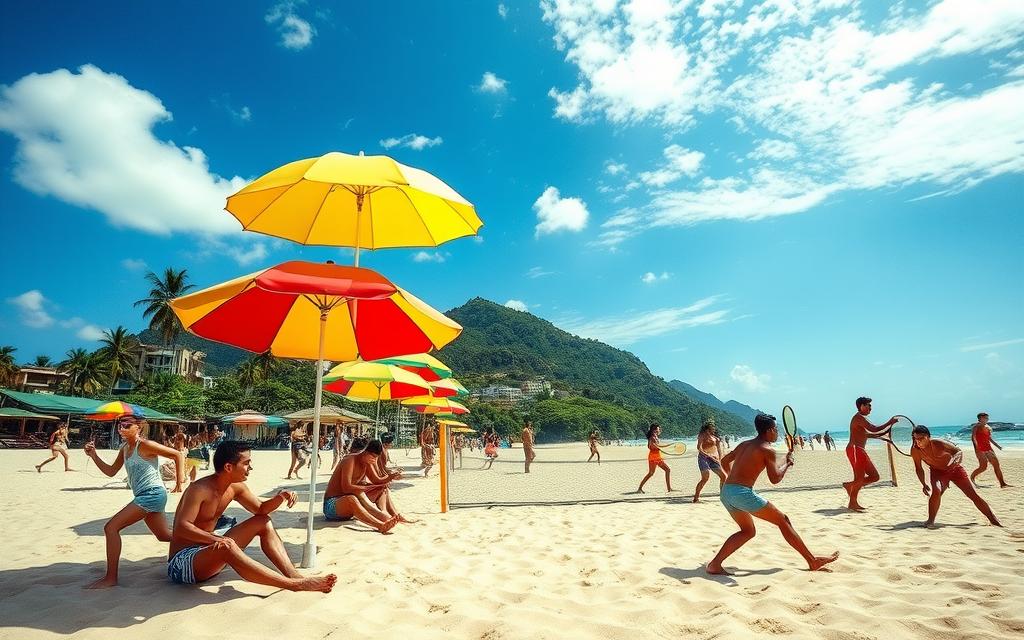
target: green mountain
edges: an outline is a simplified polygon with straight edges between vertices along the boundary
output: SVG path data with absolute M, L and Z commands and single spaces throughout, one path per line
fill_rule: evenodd
M 566 422 L 565 434 L 541 433 L 554 439 L 561 435 L 577 437 L 581 427 L 588 431 L 586 424 L 602 424 L 601 416 L 615 409 L 625 410 L 632 421 L 633 437 L 638 437 L 650 422 L 659 422 L 668 437 L 696 434 L 705 417 L 713 417 L 720 430 L 729 433 L 751 432 L 752 424 L 727 411 L 692 398 L 674 388 L 663 379 L 652 374 L 645 364 L 634 355 L 592 339 L 580 338 L 526 312 L 516 311 L 480 298 L 474 298 L 462 306 L 448 311 L 447 315 L 464 326 L 462 335 L 437 355 L 456 371 L 463 382 L 476 386 L 505 377 L 514 380 L 526 380 L 544 376 L 556 388 L 602 404 L 597 405 L 567 398 L 557 410 L 550 406 L 551 400 L 538 401 L 538 408 L 548 413 L 572 412 L 577 423 Z M 623 416 L 620 412 L 605 419 L 621 424 Z
M 742 403 L 732 400 L 723 402 L 714 395 L 706 392 L 701 391 L 685 382 L 678 380 L 672 380 L 668 384 L 679 391 L 693 399 L 708 405 L 736 415 L 747 424 L 753 424 L 754 418 L 760 411 Z

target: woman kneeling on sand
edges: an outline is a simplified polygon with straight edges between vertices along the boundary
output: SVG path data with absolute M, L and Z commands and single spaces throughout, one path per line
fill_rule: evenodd
M 112 477 L 124 467 L 128 476 L 128 482 L 134 494 L 133 500 L 109 520 L 104 527 L 106 542 L 107 570 L 105 576 L 85 588 L 103 588 L 115 586 L 118 580 L 118 565 L 122 545 L 119 531 L 143 519 L 157 539 L 163 542 L 171 542 L 171 532 L 164 516 L 167 494 L 158 469 L 158 454 L 175 461 L 176 481 L 174 492 L 181 492 L 184 479 L 184 453 L 171 448 L 140 437 L 140 423 L 133 417 L 122 417 L 118 423 L 119 433 L 124 443 L 119 450 L 115 461 L 109 465 L 100 459 L 92 442 L 85 444 L 85 452 L 105 475 Z

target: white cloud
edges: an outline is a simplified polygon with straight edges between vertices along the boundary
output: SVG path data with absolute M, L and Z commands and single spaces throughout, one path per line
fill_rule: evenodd
M 586 205 L 581 199 L 572 197 L 568 198 L 562 198 L 558 189 L 554 187 L 547 187 L 533 205 L 539 223 L 535 226 L 537 236 L 564 230 L 571 231 L 580 231 L 586 227 L 589 215 Z
M 737 364 L 732 369 L 730 373 L 731 379 L 741 385 L 743 389 L 749 392 L 765 392 L 772 377 L 766 374 L 758 374 L 748 365 Z
M 968 352 L 995 349 L 1024 343 L 1024 338 L 1017 338 L 998 342 L 981 344 L 975 344 L 962 346 L 960 349 L 961 352 Z
M 646 284 L 653 284 L 659 281 L 663 281 L 667 280 L 672 276 L 667 272 L 662 272 L 659 276 L 652 272 L 647 272 L 641 277 L 641 281 Z
M 44 307 L 49 303 L 39 290 L 29 290 L 22 294 L 8 299 L 9 303 L 15 306 L 18 310 L 21 322 L 25 325 L 32 328 L 45 328 L 50 326 L 54 323 L 54 319 Z
M 499 77 L 492 72 L 488 71 L 483 73 L 480 83 L 477 88 L 480 91 L 486 93 L 501 94 L 507 92 L 507 81 Z
M 414 133 L 397 138 L 392 137 L 380 140 L 379 143 L 383 148 L 388 149 L 398 146 L 412 149 L 417 151 L 426 148 L 437 146 L 443 143 L 443 139 L 439 136 L 432 138 L 418 134 Z
M 729 310 L 707 310 L 720 300 L 720 296 L 712 296 L 697 301 L 690 306 L 658 309 L 652 311 L 634 312 L 589 320 L 572 320 L 562 323 L 565 330 L 585 338 L 594 338 L 613 345 L 625 346 L 647 338 L 658 336 L 686 328 L 717 324 L 727 321 Z
M 605 163 L 605 171 L 609 174 L 614 176 L 623 173 L 627 170 L 627 165 L 623 163 L 618 163 L 612 160 L 607 160 Z
M 439 252 L 433 252 L 419 251 L 412 256 L 413 261 L 420 263 L 425 262 L 433 262 L 440 263 L 445 262 L 446 258 L 445 256 Z
M 535 266 L 528 270 L 525 275 L 529 278 L 533 279 L 554 274 L 554 272 L 545 270 L 539 266 Z
M 101 328 L 91 324 L 86 324 L 79 329 L 76 333 L 76 336 L 82 339 L 90 341 L 98 341 L 104 337 L 104 330 Z
M 257 242 L 247 247 L 233 246 L 227 247 L 227 253 L 241 266 L 246 266 L 262 260 L 267 257 L 268 253 L 266 245 L 261 242 Z
M 699 172 L 701 164 L 705 156 L 702 152 L 690 150 L 674 144 L 664 149 L 663 153 L 667 161 L 665 165 L 658 170 L 639 173 L 640 180 L 647 185 L 657 187 L 663 187 L 685 175 L 690 177 L 694 176 Z
M 138 272 L 145 270 L 148 266 L 146 262 L 142 259 L 124 258 L 121 262 L 122 267 L 129 271 Z
M 854 190 L 897 189 L 919 184 L 938 186 L 933 195 L 952 195 L 995 176 L 1024 172 L 1024 125 L 1018 106 L 1024 102 L 1024 82 L 1015 74 L 1024 37 L 1024 4 L 1013 0 L 937 0 L 921 11 L 895 10 L 875 24 L 849 0 L 764 1 L 751 3 L 677 0 L 590 3 L 543 0 L 544 19 L 553 27 L 555 45 L 579 71 L 575 87 L 550 89 L 556 117 L 579 122 L 602 117 L 613 123 L 652 122 L 665 127 L 667 137 L 696 126 L 711 113 L 736 125 L 737 135 L 750 138 L 749 168 L 707 177 L 697 185 L 665 191 L 680 176 L 697 174 L 705 159 L 685 167 L 669 165 L 639 175 L 644 184 L 656 190 L 635 233 L 651 226 L 690 224 L 719 219 L 752 220 L 807 211 L 839 193 Z M 980 81 L 966 85 L 958 79 L 942 84 L 949 69 L 927 66 L 930 61 L 958 56 Z M 601 241 L 608 247 L 630 235 L 620 231 L 604 234 Z M 1005 55 L 1003 60 L 990 61 L 993 54 Z
M 508 10 L 505 4 L 499 2 L 497 9 L 499 14 L 502 19 L 507 19 Z
M 226 179 L 209 171 L 205 154 L 196 147 L 181 147 L 153 136 L 152 127 L 172 117 L 157 97 L 131 86 L 124 78 L 87 64 L 76 73 L 63 69 L 44 74 L 30 74 L 0 89 L 0 129 L 13 135 L 18 140 L 13 170 L 14 180 L 37 195 L 52 196 L 73 205 L 101 212 L 111 224 L 161 235 L 182 231 L 221 234 L 236 232 L 240 225 L 223 210 L 226 197 L 246 184 L 241 177 Z
M 297 15 L 295 11 L 296 7 L 301 2 L 285 0 L 273 6 L 265 16 L 265 20 L 268 24 L 277 25 L 277 29 L 281 37 L 281 45 L 291 50 L 301 50 L 309 46 L 317 32 L 315 28 L 307 21 Z
M 525 302 L 515 299 L 510 299 L 504 303 L 504 306 L 517 311 L 524 312 L 528 312 L 528 307 Z

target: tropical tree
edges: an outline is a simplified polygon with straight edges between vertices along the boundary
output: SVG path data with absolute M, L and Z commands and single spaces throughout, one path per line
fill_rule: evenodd
M 104 361 L 98 352 L 89 352 L 81 348 L 76 348 L 66 352 L 66 359 L 58 365 L 58 370 L 68 374 L 68 377 L 64 384 L 66 390 L 73 394 L 89 395 L 94 394 L 100 389 L 105 387 L 106 379 L 106 369 Z
M 255 354 L 239 365 L 237 372 L 237 376 L 241 384 L 247 389 L 247 393 L 259 383 L 267 381 L 275 372 L 279 367 L 280 361 L 268 351 L 263 353 Z
M 0 349 L 0 386 L 11 386 L 13 383 L 19 368 L 16 363 L 13 354 L 17 349 L 12 346 L 2 346 Z
M 125 375 L 130 379 L 134 379 L 137 375 L 137 369 L 136 362 L 138 357 L 139 341 L 122 326 L 118 326 L 116 329 L 105 331 L 101 339 L 102 347 L 97 351 L 98 355 L 104 362 L 110 378 L 110 390 L 113 394 L 113 387 L 120 378 Z
M 188 283 L 188 277 L 186 268 L 178 271 L 172 268 L 166 268 L 162 278 L 153 272 L 148 272 L 145 277 L 151 286 L 148 297 L 134 303 L 134 307 L 144 306 L 143 317 L 149 320 L 149 328 L 159 333 L 165 344 L 173 348 L 177 336 L 181 333 L 183 329 L 170 304 L 172 300 L 183 295 L 195 286 Z
M 32 366 L 41 367 L 50 367 L 52 364 L 52 360 L 49 356 L 45 355 L 37 355 L 32 363 Z

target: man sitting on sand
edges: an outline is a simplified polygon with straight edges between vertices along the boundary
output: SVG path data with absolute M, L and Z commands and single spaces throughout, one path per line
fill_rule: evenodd
M 866 416 L 870 414 L 872 409 L 872 398 L 860 397 L 855 401 L 857 412 L 851 420 L 850 431 L 850 440 L 845 450 L 853 471 L 853 480 L 842 484 L 848 495 L 848 509 L 852 511 L 866 511 L 858 502 L 858 495 L 863 486 L 870 484 L 879 480 L 879 473 L 868 456 L 865 448 L 868 437 L 874 437 L 882 434 L 898 420 L 894 417 L 880 426 L 871 425 Z
M 389 455 L 394 439 L 393 433 L 382 433 L 380 441 L 384 453 L 378 456 L 376 465 L 370 467 L 364 480 L 370 484 L 385 484 L 384 490 L 379 492 L 379 497 L 373 502 L 390 517 L 396 517 L 401 523 L 412 523 L 417 521 L 407 519 L 397 511 L 397 508 L 391 496 L 390 484 L 394 481 L 401 478 L 403 474 L 401 470 L 396 468 L 392 469 L 387 466 Z M 372 494 L 372 489 L 368 494 Z
M 739 531 L 728 538 L 715 557 L 706 567 L 707 573 L 729 575 L 721 563 L 756 535 L 753 516 L 776 525 L 787 542 L 806 560 L 811 571 L 821 570 L 824 566 L 838 559 L 838 551 L 829 556 L 814 556 L 807 548 L 793 527 L 788 517 L 768 501 L 756 493 L 752 487 L 762 471 L 766 471 L 771 484 L 779 484 L 793 463 L 792 452 L 788 453 L 783 464 L 777 463 L 775 450 L 771 445 L 779 438 L 774 416 L 758 414 L 755 418 L 756 437 L 741 443 L 732 451 L 725 455 L 721 462 L 728 474 L 721 492 L 721 501 L 740 527 Z
M 942 495 L 951 482 L 960 488 L 963 492 L 988 519 L 992 525 L 1002 526 L 987 503 L 978 495 L 968 477 L 965 469 L 961 464 L 963 455 L 959 448 L 949 442 L 931 439 L 929 430 L 926 426 L 920 425 L 914 428 L 912 434 L 914 444 L 911 450 L 911 456 L 914 462 L 916 474 L 921 482 L 923 493 L 929 497 L 928 508 L 928 519 L 924 526 L 933 527 L 941 502 Z M 922 463 L 926 463 L 930 468 L 930 480 L 926 483 Z
M 170 546 L 167 574 L 170 581 L 180 584 L 195 584 L 212 578 L 229 565 L 246 581 L 296 591 L 313 591 L 330 592 L 338 578 L 334 575 L 303 577 L 290 561 L 284 546 L 271 521 L 270 514 L 282 505 L 293 506 L 296 500 L 294 492 L 282 490 L 270 500 L 262 501 L 244 483 L 252 469 L 250 445 L 237 441 L 227 441 L 220 444 L 214 456 L 214 474 L 197 480 L 185 491 L 176 510 Z M 216 524 L 232 499 L 255 515 L 222 533 L 215 531 Z M 260 540 L 261 549 L 281 573 L 275 572 L 247 556 L 243 550 L 257 536 Z
M 362 451 L 345 457 L 335 469 L 325 490 L 323 508 L 325 519 L 333 521 L 346 521 L 354 518 L 384 534 L 388 533 L 399 521 L 399 516 L 390 514 L 382 510 L 376 502 L 387 489 L 388 483 L 402 474 L 388 473 L 387 479 L 374 483 L 367 481 L 367 477 L 372 472 L 376 478 L 376 467 L 379 458 L 383 453 L 383 446 L 379 440 L 371 440 Z
M 972 426 L 972 441 L 976 455 L 979 461 L 979 467 L 971 473 L 970 479 L 977 487 L 976 478 L 987 469 L 989 463 L 991 463 L 995 474 L 1001 488 L 1006 488 L 1012 486 L 1005 482 L 999 461 L 993 450 L 993 446 L 1002 450 L 1001 446 L 992 436 L 992 428 L 988 425 L 989 417 L 987 413 L 982 412 L 977 415 L 978 422 Z

